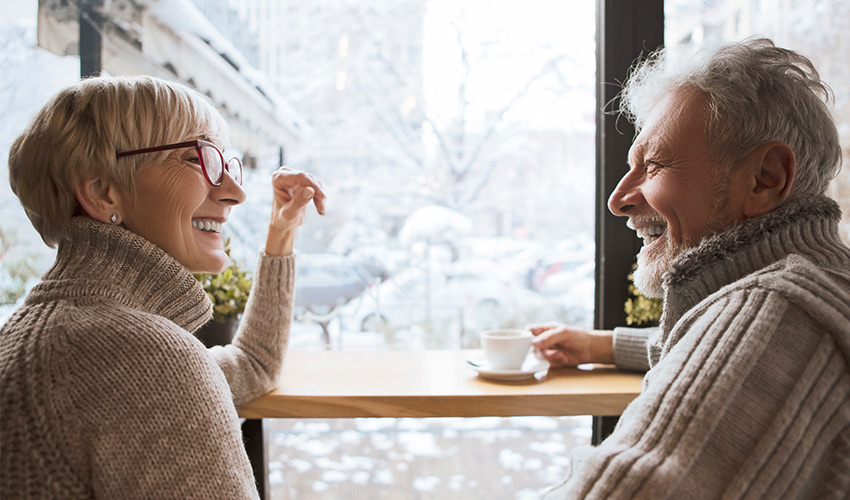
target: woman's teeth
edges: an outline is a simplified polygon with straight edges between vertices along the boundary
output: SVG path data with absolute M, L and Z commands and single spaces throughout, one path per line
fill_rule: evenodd
M 660 225 L 656 225 L 654 226 L 647 226 L 640 228 L 636 229 L 637 236 L 644 240 L 644 245 L 648 245 L 656 240 L 663 234 L 667 227 Z
M 214 221 L 208 220 L 192 220 L 192 225 L 202 231 L 208 232 L 221 233 L 222 229 L 222 223 Z

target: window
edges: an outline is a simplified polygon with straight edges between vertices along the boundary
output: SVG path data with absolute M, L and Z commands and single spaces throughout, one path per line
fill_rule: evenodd
M 344 1 L 162 0 L 138 9 L 143 2 L 104 2 L 103 23 L 93 30 L 103 36 L 102 68 L 112 74 L 151 74 L 189 84 L 212 99 L 229 120 L 233 145 L 243 154 L 248 202 L 235 210 L 227 227 L 235 256 L 250 268 L 263 238 L 270 197 L 267 178 L 279 162 L 317 174 L 331 195 L 327 217 L 309 216 L 296 242 L 300 255 L 296 318 L 291 349 L 402 349 L 476 347 L 478 331 L 493 326 L 519 326 L 552 319 L 590 327 L 593 321 L 596 80 L 594 1 L 562 2 L 535 0 L 520 3 L 435 0 Z M 298 498 L 287 491 L 294 486 L 303 494 L 337 496 L 339 486 L 378 485 L 383 489 L 450 497 L 488 488 L 523 490 L 531 497 L 564 475 L 568 447 L 590 441 L 589 417 L 555 419 L 547 418 L 269 422 L 271 498 Z M 2 31 L 6 67 L 3 98 L 4 126 L 0 147 L 5 153 L 25 122 L 56 90 L 79 79 L 80 61 L 76 54 L 82 2 L 31 2 L 11 13 Z M 33 268 L 18 281 L 17 298 L 53 261 L 7 188 L 2 194 L 4 266 L 17 254 Z M 494 461 L 485 468 L 469 457 L 484 445 Z M 463 433 L 464 447 L 451 445 Z
M 594 62 L 593 2 L 568 7 L 581 22 L 565 30 L 566 7 L 540 0 L 529 4 L 400 0 L 346 5 L 333 1 L 288 4 L 282 13 L 281 47 L 291 47 L 298 40 L 298 49 L 280 51 L 279 90 L 310 128 L 301 138 L 283 145 L 287 165 L 317 173 L 327 183 L 334 213 L 325 220 L 308 219 L 297 245 L 303 251 L 338 255 L 338 265 L 356 267 L 361 291 L 356 297 L 327 297 L 318 303 L 301 303 L 297 314 L 304 329 L 318 326 L 312 319 L 322 318 L 336 348 L 362 344 L 371 335 L 392 347 L 415 346 L 429 348 L 475 346 L 477 331 L 494 326 L 519 326 L 546 318 L 588 325 L 592 322 L 593 269 L 572 264 L 593 262 Z
M 249 202 L 235 210 L 229 229 L 235 257 L 251 267 L 264 233 L 270 194 L 267 189 L 268 172 L 281 162 L 316 174 L 325 181 L 331 197 L 331 211 L 326 218 L 309 217 L 299 234 L 298 249 L 302 253 L 296 326 L 306 349 L 323 337 L 337 348 L 380 345 L 391 348 L 476 346 L 476 332 L 491 326 L 521 326 L 533 321 L 554 320 L 590 326 L 593 318 L 593 254 L 595 94 L 594 1 L 567 6 L 540 0 L 528 4 L 400 0 L 351 4 L 337 1 L 285 2 L 199 0 L 158 4 L 146 15 L 123 4 L 106 4 L 102 24 L 104 72 L 155 74 L 190 84 L 213 100 L 229 120 L 233 145 L 243 154 Z M 62 60 L 62 76 L 49 78 L 21 109 L 21 124 L 56 89 L 77 79 L 74 54 L 80 9 L 74 4 L 47 3 L 39 11 L 39 45 L 50 50 L 27 48 L 43 60 Z M 7 235 L 30 253 L 44 251 L 19 210 Z M 49 64 L 22 61 L 20 75 L 45 75 Z M 19 131 L 12 126 L 3 139 L 7 146 Z M 53 258 L 49 252 L 39 262 L 43 271 Z M 8 209 L 15 211 L 15 198 L 7 196 Z M 20 92 L 28 87 L 12 81 Z

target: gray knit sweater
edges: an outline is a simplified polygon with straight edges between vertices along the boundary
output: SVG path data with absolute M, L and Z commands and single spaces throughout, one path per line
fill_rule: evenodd
M 0 492 L 3 498 L 210 499 L 257 498 L 250 466 L 242 444 L 236 407 L 274 388 L 288 339 L 294 278 L 294 257 L 260 257 L 251 298 L 232 346 L 207 349 L 190 334 L 211 318 L 211 305 L 199 283 L 181 265 L 153 244 L 122 228 L 80 217 L 73 219 L 69 237 L 60 243 L 56 262 L 0 331 Z
M 572 473 L 565 483 L 551 491 L 547 498 L 603 499 L 850 499 L 850 250 L 841 242 L 838 232 L 839 209 L 832 200 L 820 197 L 792 201 L 765 216 L 749 220 L 703 242 L 700 246 L 678 258 L 665 278 L 665 304 L 661 327 L 649 343 L 650 371 L 646 374 L 642 394 L 627 408 L 613 434 L 597 447 L 580 448 L 573 456 Z

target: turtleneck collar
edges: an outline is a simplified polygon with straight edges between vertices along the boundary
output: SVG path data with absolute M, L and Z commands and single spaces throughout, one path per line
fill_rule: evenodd
M 73 217 L 67 237 L 60 242 L 55 264 L 44 276 L 42 282 L 33 289 L 27 301 L 38 302 L 67 298 L 78 300 L 110 298 L 121 305 L 165 317 L 191 333 L 211 319 L 212 305 L 199 282 L 178 262 L 154 244 L 123 227 L 108 225 L 87 217 Z
M 668 331 L 685 312 L 719 289 L 792 254 L 802 255 L 819 265 L 832 266 L 850 266 L 850 250 L 842 244 L 838 229 L 841 212 L 836 202 L 824 196 L 817 196 L 791 200 L 781 207 L 762 216 L 747 220 L 735 225 L 723 232 L 705 239 L 696 247 L 677 257 L 664 277 L 664 312 L 661 323 L 663 330 Z

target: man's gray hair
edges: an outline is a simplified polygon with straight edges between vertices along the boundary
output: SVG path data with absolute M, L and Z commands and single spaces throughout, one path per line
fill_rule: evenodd
M 687 53 L 675 52 L 671 49 L 660 49 L 637 63 L 633 68 L 621 93 L 620 111 L 640 129 L 656 104 L 670 92 L 683 88 L 695 88 L 708 94 L 710 107 L 706 133 L 712 159 L 718 167 L 730 172 L 755 146 L 777 140 L 787 143 L 796 155 L 797 169 L 791 192 L 795 195 L 823 194 L 831 180 L 838 174 L 841 166 L 841 153 L 836 126 L 827 104 L 833 97 L 831 90 L 821 79 L 810 60 L 793 51 L 777 47 L 768 39 L 753 38 L 723 46 L 713 52 L 703 51 Z

